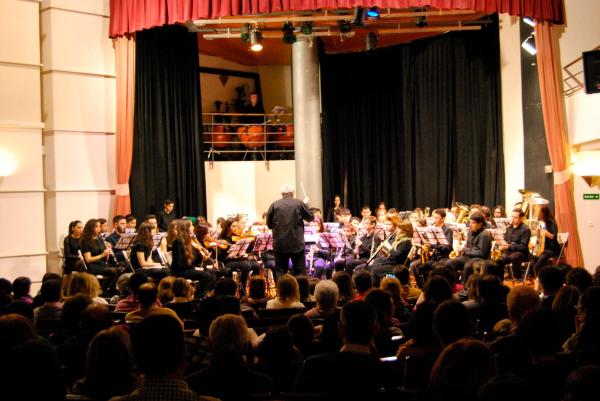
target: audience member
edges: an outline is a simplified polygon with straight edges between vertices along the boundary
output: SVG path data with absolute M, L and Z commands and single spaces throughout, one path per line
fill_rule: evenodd
M 19 277 L 14 280 L 12 284 L 13 298 L 13 302 L 22 302 L 26 303 L 30 305 L 33 303 L 33 299 L 30 294 L 31 284 L 31 280 L 27 277 Z
M 600 382 L 600 367 L 596 366 L 583 366 L 574 370 L 568 377 L 566 381 L 564 401 L 596 401 L 600 399 L 600 386 L 598 385 Z
M 305 313 L 307 317 L 312 319 L 317 318 L 324 318 L 339 313 L 338 306 L 337 306 L 339 298 L 339 291 L 335 282 L 331 280 L 322 280 L 316 285 L 315 292 L 316 305 Z
M 304 314 L 297 314 L 290 317 L 287 323 L 287 327 L 292 335 L 294 345 L 300 352 L 304 358 L 308 357 L 316 353 L 316 349 L 314 341 L 315 337 L 315 328 L 312 321 Z
M 565 280 L 567 285 L 571 285 L 577 287 L 580 293 L 584 291 L 589 287 L 593 285 L 593 278 L 591 274 L 585 269 L 581 267 L 577 267 L 570 270 L 567 274 Z
M 346 303 L 354 299 L 356 292 L 353 286 L 352 277 L 345 271 L 337 271 L 332 275 L 332 280 L 338 286 L 339 294 L 338 306 L 342 306 Z
M 570 285 L 566 285 L 561 288 L 556 295 L 552 304 L 552 311 L 556 313 L 557 315 L 559 327 L 559 336 L 561 340 L 561 344 L 565 342 L 570 337 L 575 333 L 575 323 L 577 312 L 577 306 L 580 296 L 580 292 L 576 286 Z
M 94 275 L 87 273 L 83 273 L 73 272 L 71 275 L 71 280 L 69 284 L 68 295 L 71 296 L 78 294 L 84 294 L 90 297 L 94 303 L 104 304 L 108 304 L 108 301 L 100 296 L 102 290 L 99 281 Z
M 297 308 L 304 308 L 305 306 L 300 300 L 300 295 L 298 283 L 295 277 L 289 274 L 284 274 L 279 277 L 277 284 L 277 294 L 276 298 L 272 299 L 267 302 L 266 309 L 272 309 Z
M 422 291 L 418 288 L 412 287 L 410 285 L 410 273 L 408 268 L 404 265 L 397 265 L 393 271 L 394 276 L 400 281 L 401 285 L 401 295 L 403 299 L 412 304 L 416 303 L 417 300 L 421 294 Z
M 596 286 L 592 286 L 585 290 L 581 296 L 577 307 L 576 326 L 575 334 L 568 339 L 563 346 L 563 350 L 576 354 L 580 360 L 589 362 L 600 363 L 600 287 Z
M 291 391 L 296 377 L 303 362 L 303 357 L 299 350 L 294 347 L 294 341 L 290 330 L 285 326 L 270 328 L 263 340 L 258 347 L 258 360 L 256 366 L 256 370 L 268 376 L 273 380 L 275 386 L 275 390 L 281 392 L 287 392 Z
M 169 315 L 176 319 L 183 327 L 183 323 L 172 309 L 161 307 L 157 305 L 158 295 L 158 291 L 156 285 L 153 283 L 144 283 L 138 288 L 137 295 L 140 306 L 137 310 L 130 312 L 126 315 L 125 320 L 128 324 L 133 324 L 138 323 L 145 318 L 152 315 Z
M 61 280 L 52 279 L 43 283 L 41 287 L 41 297 L 43 301 L 43 305 L 34 309 L 34 322 L 36 329 L 43 328 L 45 324 L 50 323 L 59 322 L 60 320 L 62 310 L 61 295 Z
M 542 294 L 542 307 L 550 310 L 552 307 L 552 303 L 557 293 L 564 283 L 563 276 L 558 268 L 551 266 L 545 266 L 538 271 L 537 283 Z
M 115 308 L 115 312 L 130 312 L 139 308 L 139 303 L 137 295 L 139 287 L 144 283 L 149 282 L 147 276 L 142 272 L 137 272 L 132 274 L 129 280 L 129 287 L 131 294 L 117 303 Z M 166 278 L 161 280 L 161 284 L 163 280 L 166 280 Z
M 472 324 L 468 310 L 463 304 L 455 300 L 448 300 L 441 303 L 435 310 L 433 318 L 433 329 L 440 343 L 443 348 L 458 340 L 472 336 Z
M 397 350 L 397 343 L 393 341 L 393 337 L 403 335 L 402 330 L 393 324 L 392 319 L 394 312 L 394 305 L 391 295 L 382 289 L 375 288 L 368 292 L 364 300 L 366 302 L 372 306 L 376 313 L 377 321 L 377 329 L 374 335 L 374 340 L 379 357 L 394 356 Z
M 371 275 L 368 271 L 362 271 L 356 272 L 353 276 L 353 282 L 357 293 L 354 300 L 363 300 L 367 292 L 372 289 L 373 284 L 372 280 Z

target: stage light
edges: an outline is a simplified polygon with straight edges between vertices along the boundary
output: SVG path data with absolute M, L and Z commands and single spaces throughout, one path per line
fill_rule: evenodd
M 304 21 L 300 29 L 301 33 L 305 35 L 311 35 L 313 31 L 313 22 L 309 21 Z
M 352 30 L 352 26 L 350 22 L 343 20 L 338 21 L 338 23 L 340 33 L 348 33 Z
M 257 52 L 261 51 L 263 49 L 262 40 L 262 36 L 261 32 L 257 29 L 254 29 L 250 34 L 250 50 Z
M 250 41 L 250 33 L 251 29 L 250 24 L 247 24 L 247 23 L 243 25 L 240 31 L 240 39 L 241 39 L 243 43 L 249 43 Z
M 533 56 L 536 55 L 537 51 L 534 38 L 532 33 L 528 38 L 523 41 L 521 47 Z
M 522 17 L 522 21 L 528 25 L 532 27 L 535 27 L 535 23 L 531 18 L 527 17 L 523 18 Z
M 380 12 L 378 8 L 379 7 L 371 7 L 367 10 L 366 15 L 366 17 L 369 19 L 378 19 L 380 16 Z
M 354 8 L 354 15 L 353 22 L 352 22 L 354 26 L 363 26 L 364 11 L 363 7 L 358 7 L 358 6 Z
M 370 32 L 367 34 L 366 41 L 366 51 L 369 52 L 373 52 L 377 47 L 378 38 L 374 32 Z
M 287 44 L 292 44 L 296 42 L 296 36 L 294 32 L 294 27 L 292 23 L 288 22 L 287 22 L 283 25 L 282 29 L 283 33 L 283 42 Z

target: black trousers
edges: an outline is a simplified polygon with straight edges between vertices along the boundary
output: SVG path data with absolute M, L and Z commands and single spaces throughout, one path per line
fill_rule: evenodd
M 513 274 L 516 279 L 521 279 L 523 274 L 522 275 L 521 264 L 527 261 L 528 257 L 525 253 L 519 252 L 508 252 L 502 254 L 501 260 L 504 262 L 505 266 L 510 263 L 512 267 Z
M 289 269 L 289 261 L 291 258 L 292 264 L 292 269 L 294 275 L 306 274 L 305 257 L 304 250 L 292 253 L 288 252 L 281 252 L 275 251 L 275 264 L 277 277 L 282 274 L 288 273 Z
M 548 260 L 551 258 L 559 255 L 559 251 L 554 250 L 550 249 L 545 249 L 540 255 L 537 260 L 534 267 L 535 272 L 536 276 L 540 269 L 548 265 Z

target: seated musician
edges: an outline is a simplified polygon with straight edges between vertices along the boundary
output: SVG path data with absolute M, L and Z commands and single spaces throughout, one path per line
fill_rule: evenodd
M 258 93 L 253 91 L 248 94 L 249 102 L 243 106 L 241 112 L 251 114 L 264 114 L 265 110 L 261 101 L 260 101 Z M 260 124 L 264 122 L 263 116 L 242 116 L 238 119 L 241 123 L 250 124 Z
M 379 246 L 381 242 L 380 238 L 376 234 L 377 218 L 373 216 L 370 216 L 367 223 L 362 226 L 366 228 L 364 234 L 355 239 L 353 254 L 345 257 L 341 260 L 334 263 L 336 271 L 344 270 L 352 275 L 357 266 L 366 264 L 372 254 Z
M 394 266 L 401 264 L 405 264 L 411 248 L 412 247 L 413 227 L 411 223 L 407 221 L 402 221 L 396 215 L 391 222 L 391 234 L 386 241 L 389 243 L 389 253 L 385 256 L 380 256 L 375 259 L 372 264 L 368 267 L 371 271 L 374 286 L 378 286 L 379 281 L 387 274 L 393 273 Z
M 127 225 L 125 216 L 121 215 L 116 215 L 113 219 L 113 229 L 112 233 L 108 235 L 105 239 L 106 242 L 110 243 L 113 249 L 121 237 L 124 233 Z
M 340 224 L 340 228 L 341 227 L 346 224 L 350 223 L 350 220 L 352 216 L 351 211 L 347 208 L 340 208 L 338 213 L 337 220 Z
M 130 214 L 126 216 L 126 229 L 129 229 L 135 231 L 137 227 L 137 218 L 132 214 Z
M 547 265 L 550 258 L 559 256 L 561 247 L 558 241 L 558 228 L 556 222 L 548 205 L 543 205 L 540 210 L 538 216 L 538 221 L 543 222 L 546 228 L 542 230 L 539 233 L 544 236 L 544 250 L 539 256 L 537 261 L 534 267 L 536 276 L 539 270 Z
M 109 266 L 107 262 L 112 255 L 113 257 L 112 249 L 106 246 L 105 242 L 99 237 L 100 231 L 100 222 L 96 219 L 90 219 L 85 224 L 79 244 L 88 272 L 94 275 L 114 276 L 116 273 L 116 268 Z
M 351 224 L 348 224 L 343 226 L 341 234 L 342 239 L 344 243 L 344 247 L 337 250 L 336 255 L 334 259 L 334 270 L 336 271 L 345 270 L 347 265 L 356 259 L 355 254 L 355 247 L 356 235 Z
M 84 271 L 84 267 L 79 256 L 80 244 L 79 244 L 84 228 L 82 222 L 78 220 L 76 220 L 69 223 L 69 235 L 66 236 L 63 243 L 64 247 L 64 255 L 65 259 L 63 269 L 65 275 L 75 271 Z
M 473 211 L 469 217 L 470 221 L 469 226 L 469 230 L 466 243 L 462 248 L 457 250 L 459 256 L 451 264 L 455 269 L 461 263 L 464 264 L 463 280 L 464 284 L 473 270 L 473 264 L 478 261 L 488 259 L 490 255 L 492 238 L 489 232 L 484 228 L 485 218 L 482 213 L 478 211 Z M 460 263 L 456 263 L 459 259 Z
M 163 269 L 160 263 L 154 262 L 152 259 L 152 251 L 154 247 L 154 242 L 153 237 L 156 233 L 156 230 L 151 223 L 144 222 L 140 226 L 136 236 L 132 242 L 130 262 L 136 272 L 141 272 L 147 276 L 159 281 L 168 275 L 169 273 L 168 269 Z
M 260 265 L 255 261 L 253 256 L 249 256 L 248 259 L 238 258 L 230 258 L 226 249 L 217 248 L 218 258 L 224 264 L 226 269 L 231 272 L 236 271 L 240 271 L 240 284 L 242 288 L 246 288 L 246 283 L 251 271 L 254 275 L 260 273 Z M 237 218 L 228 218 L 223 224 L 221 233 L 219 239 L 224 240 L 228 243 L 231 244 L 235 243 L 233 237 L 239 235 L 238 222 Z
M 502 252 L 501 260 L 506 264 L 512 264 L 512 269 L 514 277 L 517 280 L 522 278 L 521 264 L 527 260 L 529 255 L 528 245 L 530 240 L 531 232 L 529 228 L 523 222 L 524 212 L 520 209 L 514 209 L 512 213 L 512 222 L 511 226 L 507 227 L 504 238 L 508 244 L 499 248 Z
M 371 211 L 369 206 L 367 205 L 363 205 L 361 209 L 361 223 L 368 223 L 369 219 L 370 216 L 371 218 Z
M 210 290 L 216 279 L 214 273 L 208 270 L 200 271 L 195 269 L 196 266 L 201 266 L 206 255 L 202 254 L 202 248 L 194 244 L 194 235 L 193 226 L 190 220 L 181 219 L 177 227 L 177 236 L 172 244 L 172 252 L 171 275 L 179 277 L 183 277 L 194 281 L 198 281 L 196 295 L 201 296 Z
M 180 223 L 179 219 L 172 219 L 167 228 L 167 233 L 161 240 L 159 247 L 163 255 L 167 255 L 167 253 L 172 251 L 172 244 L 177 236 L 177 227 Z
M 158 220 L 158 229 L 162 232 L 166 232 L 170 223 L 177 217 L 174 211 L 174 201 L 170 199 L 165 199 L 163 203 L 163 209 L 159 212 L 157 216 Z
M 307 253 L 306 260 L 307 268 L 310 274 L 319 279 L 325 274 L 328 280 L 332 277 L 333 266 L 328 261 L 331 254 L 329 248 L 325 246 L 318 240 L 316 243 L 304 246 Z M 317 228 L 317 233 L 322 233 L 326 232 L 323 222 L 319 216 L 315 215 L 313 220 L 307 225 Z

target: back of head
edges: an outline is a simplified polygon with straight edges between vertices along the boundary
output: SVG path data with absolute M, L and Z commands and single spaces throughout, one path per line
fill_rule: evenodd
M 55 280 L 61 280 L 61 276 L 59 274 L 50 272 L 48 272 L 44 274 L 42 278 L 42 283 L 46 282 L 46 281 L 54 279 Z
M 92 303 L 86 307 L 81 316 L 81 330 L 88 333 L 97 333 L 112 326 L 113 323 L 110 317 L 110 311 L 107 305 Z
M 371 289 L 373 284 L 370 273 L 366 271 L 361 271 L 354 274 L 353 279 L 354 285 L 357 291 L 361 294 L 363 294 Z
M 31 320 L 19 314 L 7 314 L 0 317 L 0 358 L 11 348 L 17 345 L 22 344 L 29 340 L 36 338 L 36 334 Z
M 134 357 L 138 367 L 146 376 L 154 378 L 164 377 L 166 375 L 176 373 L 184 360 L 185 346 L 182 326 L 174 317 L 167 315 L 152 315 L 145 318 L 133 328 L 131 338 Z
M 405 331 L 406 335 L 420 345 L 428 345 L 433 346 L 438 345 L 438 341 L 433 331 L 433 317 L 437 304 L 430 301 L 425 301 L 417 306 L 415 311 L 411 317 Z
M 430 276 L 425 284 L 423 291 L 426 300 L 433 302 L 438 304 L 444 301 L 452 298 L 452 289 L 451 285 L 446 278 L 440 275 L 430 275 Z
M 398 265 L 394 267 L 393 273 L 395 277 L 399 280 L 402 285 L 409 285 L 409 269 L 404 265 Z
M 25 296 L 29 294 L 31 285 L 31 280 L 27 277 L 18 277 L 13 281 L 12 286 L 12 290 L 15 298 L 17 298 Z
M 42 284 L 41 289 L 41 293 L 42 299 L 46 302 L 58 302 L 61 298 L 61 281 L 56 279 L 53 279 L 46 281 Z
M 471 336 L 472 324 L 468 310 L 461 302 L 454 300 L 448 300 L 441 303 L 435 310 L 433 318 L 433 325 L 434 331 L 438 337 L 442 346 L 446 346 L 460 339 Z
M 14 301 L 5 307 L 3 313 L 8 314 L 19 314 L 33 321 L 34 317 L 33 309 L 31 304 L 23 300 Z
M 544 309 L 537 309 L 526 314 L 521 320 L 518 327 L 518 334 L 529 351 L 534 356 L 541 356 L 552 355 L 561 350 L 561 346 L 560 327 L 556 313 L 550 310 Z
M 507 304 L 509 316 L 511 320 L 514 323 L 518 325 L 523 316 L 528 312 L 540 308 L 541 302 L 537 293 L 533 288 L 524 286 L 519 286 L 511 289 L 507 298 Z
M 188 297 L 189 293 L 188 282 L 185 278 L 179 277 L 178 276 L 173 283 L 172 289 L 173 291 L 173 295 L 176 297 Z
M 581 267 L 571 269 L 566 276 L 566 282 L 568 285 L 572 285 L 578 288 L 580 292 L 584 291 L 589 287 L 593 285 L 593 278 L 591 274 L 585 269 Z
M 504 276 L 504 266 L 498 263 L 491 260 L 487 260 L 484 262 L 483 269 L 483 273 L 486 274 L 492 275 L 496 277 L 501 280 L 503 280 Z
M 260 343 L 258 351 L 260 362 L 275 365 L 280 364 L 289 364 L 298 351 L 294 347 L 294 343 L 292 335 L 287 326 L 280 326 L 269 329 L 263 341 Z
M 449 267 L 441 266 L 438 264 L 439 265 L 435 265 L 435 267 L 431 272 L 429 277 L 440 276 L 445 278 L 449 283 L 452 289 L 455 286 L 458 281 L 458 278 L 454 270 L 450 269 Z
M 386 320 L 390 319 L 393 313 L 393 303 L 391 295 L 382 289 L 375 288 L 369 291 L 364 299 L 365 302 L 372 306 L 375 311 L 379 322 L 383 322 Z
M 64 328 L 71 331 L 75 331 L 79 328 L 81 317 L 85 309 L 92 303 L 92 299 L 88 295 L 82 294 L 77 294 L 65 300 L 61 312 L 61 322 Z
M 349 344 L 353 344 L 368 345 L 373 338 L 376 319 L 376 312 L 372 306 L 366 302 L 362 301 L 352 301 L 345 304 L 342 309 L 340 317 L 340 322 L 342 329 L 344 343 Z
M 585 322 L 594 321 L 596 325 L 600 324 L 600 286 L 593 286 L 586 289 L 582 294 L 579 301 L 580 306 L 585 315 Z
M 118 291 L 120 295 L 125 297 L 130 295 L 131 293 L 130 284 L 130 280 L 133 274 L 134 273 L 124 273 L 118 277 L 116 286 Z
M 477 390 L 495 374 L 495 364 L 492 352 L 483 342 L 477 340 L 467 339 L 461 339 L 451 344 L 445 348 L 436 361 L 431 371 L 431 384 L 438 390 L 444 392 L 447 399 L 459 398 L 471 399 L 475 398 Z
M 298 284 L 295 277 L 289 274 L 283 274 L 279 279 L 277 283 L 277 297 L 281 302 L 300 301 L 300 296 Z
M 99 296 L 102 291 L 98 279 L 94 275 L 87 273 L 73 273 L 71 281 L 69 287 L 69 295 L 82 294 L 88 295 L 93 298 Z
M 218 296 L 225 295 L 235 296 L 237 290 L 237 286 L 235 282 L 232 278 L 226 277 L 220 277 L 216 282 L 214 286 L 214 296 Z
M 575 317 L 577 304 L 578 304 L 580 296 L 580 292 L 576 286 L 570 285 L 566 285 L 561 288 L 556 295 L 552 303 L 552 310 L 562 316 L 571 316 L 573 322 Z
M 296 346 L 300 345 L 301 346 L 306 345 L 312 343 L 314 336 L 314 326 L 311 320 L 304 314 L 300 313 L 294 315 L 290 317 L 287 323 L 287 326 L 290 331 L 292 335 Z
M 253 299 L 258 300 L 262 299 L 266 297 L 266 282 L 265 278 L 261 275 L 255 275 L 250 278 L 249 293 L 249 297 Z
M 501 299 L 501 284 L 499 280 L 495 275 L 486 274 L 478 279 L 477 284 L 477 295 L 480 302 L 485 303 L 502 303 L 505 301 Z
M 220 316 L 226 313 L 224 303 L 221 297 L 215 298 L 211 297 L 205 299 L 200 302 L 196 311 L 196 321 L 201 334 L 204 336 L 208 336 L 210 326 L 215 319 Z
M 336 307 L 339 297 L 339 291 L 336 283 L 331 280 L 325 280 L 318 282 L 315 288 L 315 298 L 318 305 L 321 309 L 325 310 L 329 310 Z
M 600 383 L 600 367 L 596 366 L 584 366 L 576 369 L 569 374 L 565 384 L 565 396 L 562 401 L 595 401 L 600 399 L 600 386 L 597 385 Z
M 241 316 L 230 314 L 225 314 L 214 320 L 209 329 L 209 336 L 213 349 L 216 354 L 230 354 L 242 356 L 248 341 L 248 328 L 246 322 Z
M 352 282 L 352 278 L 347 272 L 343 271 L 339 271 L 334 273 L 332 279 L 338 287 L 339 295 L 344 298 L 348 299 L 353 298 L 355 294 Z
M 538 274 L 538 278 L 539 282 L 542 287 L 545 294 L 555 294 L 560 288 L 563 284 L 563 276 L 557 267 L 549 266 L 541 268 Z
M 155 305 L 158 298 L 158 291 L 156 285 L 152 283 L 143 283 L 139 288 L 137 292 L 137 296 L 140 303 L 140 306 L 142 309 L 151 307 L 151 306 Z
M 129 281 L 129 286 L 131 291 L 134 296 L 137 296 L 137 294 L 139 287 L 143 284 L 148 282 L 148 279 L 144 273 L 140 272 L 135 272 L 131 277 Z
M 173 289 L 173 285 L 177 277 L 172 276 L 168 276 L 161 279 L 158 285 L 158 297 L 162 304 L 168 303 L 172 301 L 174 296 Z M 136 291 L 137 294 L 137 288 Z

